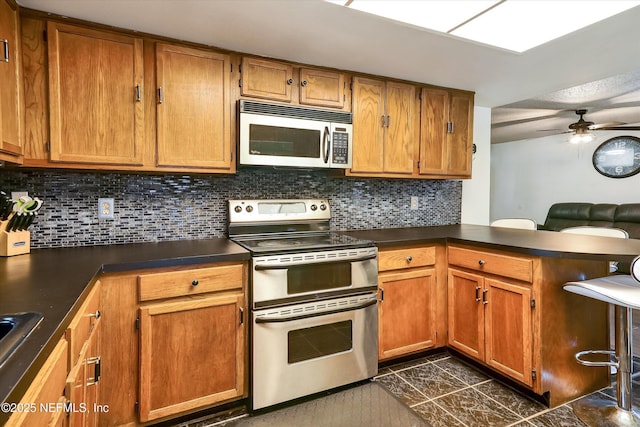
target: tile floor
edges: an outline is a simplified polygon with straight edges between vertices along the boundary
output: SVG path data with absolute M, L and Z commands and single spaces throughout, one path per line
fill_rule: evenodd
M 434 427 L 477 426 L 558 427 L 582 427 L 586 426 L 574 414 L 569 403 L 549 410 L 545 405 L 528 398 L 445 351 L 406 362 L 381 368 L 376 380 L 418 413 Z M 223 427 L 242 417 L 247 416 L 245 408 L 239 408 L 222 414 L 181 424 L 180 427 Z M 640 376 L 634 380 L 633 405 L 640 408 Z M 615 399 L 615 389 L 609 388 L 596 393 L 601 397 Z

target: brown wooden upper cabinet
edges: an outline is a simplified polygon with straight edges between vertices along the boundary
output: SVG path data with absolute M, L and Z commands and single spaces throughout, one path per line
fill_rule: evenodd
M 465 178 L 471 176 L 471 168 L 473 137 L 473 93 L 431 88 L 422 88 L 421 113 L 420 162 L 419 173 L 423 175 L 440 175 Z
M 418 118 L 415 86 L 398 82 L 377 80 L 361 77 L 353 77 L 353 163 L 351 171 L 347 174 L 356 175 L 383 176 L 401 176 L 410 177 L 414 170 L 415 143 L 417 142 Z
M 235 145 L 231 140 L 230 56 L 225 54 L 175 45 L 159 43 L 156 45 L 157 111 L 157 157 L 156 166 L 161 167 L 184 167 L 201 169 L 205 171 L 235 172 L 235 164 L 232 160 L 232 149 Z
M 241 66 L 242 76 L 240 92 L 242 96 L 302 105 L 344 109 L 347 97 L 345 93 L 346 81 L 345 74 L 338 72 L 305 67 L 299 68 L 289 63 L 280 62 L 250 57 L 243 57 Z
M 141 165 L 143 161 L 143 63 L 142 40 L 127 35 L 95 30 L 49 21 L 47 28 L 48 40 L 50 121 L 50 161 L 60 162 L 99 164 Z
M 0 0 L 0 160 L 10 161 L 16 163 L 22 163 L 23 147 L 23 111 L 22 107 L 23 99 L 22 93 L 23 89 L 21 69 L 21 55 L 19 39 L 19 21 L 17 4 L 12 0 Z

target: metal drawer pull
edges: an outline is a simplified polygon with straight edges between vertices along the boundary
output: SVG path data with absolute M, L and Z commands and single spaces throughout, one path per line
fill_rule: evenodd
M 323 316 L 345 312 L 358 310 L 377 304 L 378 300 L 373 300 L 358 306 L 351 307 L 316 313 L 288 317 L 276 318 L 263 317 L 254 319 L 256 323 L 282 323 L 291 321 Z
M 485 265 L 486 262 L 483 260 L 479 260 L 478 263 L 479 266 L 481 266 Z
M 101 314 L 99 310 L 95 310 L 97 311 L 94 313 L 90 313 L 86 316 L 91 317 L 95 317 L 96 319 L 100 318 Z
M 292 85 L 294 82 L 295 81 L 291 78 L 287 80 L 287 84 L 290 85 Z
M 335 260 L 320 262 L 309 264 L 284 264 L 269 266 L 271 265 L 257 265 L 253 268 L 257 271 L 264 270 L 270 270 L 287 269 L 291 267 L 303 265 L 307 266 L 308 265 L 329 264 L 333 264 L 341 262 L 359 262 L 374 259 L 378 256 L 374 254 L 375 255 L 370 255 L 365 257 L 353 259 Z
M 307 86 L 308 83 L 307 80 L 303 80 L 301 83 L 302 88 L 303 87 Z
M 410 255 L 406 257 L 407 262 L 409 262 L 409 264 L 412 260 L 413 259 L 412 256 L 410 256 Z
M 481 299 L 479 295 L 479 291 L 481 288 L 480 286 L 476 286 L 475 289 L 475 301 L 480 303 Z
M 482 303 L 486 305 L 488 302 L 486 295 L 487 295 L 488 291 L 486 288 L 482 293 Z
M 199 283 L 198 279 L 194 279 L 191 283 L 194 287 L 198 285 Z

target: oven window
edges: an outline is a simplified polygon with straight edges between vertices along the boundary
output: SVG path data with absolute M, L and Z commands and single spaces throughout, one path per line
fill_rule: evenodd
M 352 347 L 352 321 L 348 320 L 329 324 L 296 330 L 288 332 L 288 364 L 304 361 L 350 350 Z
M 296 294 L 300 293 L 322 291 L 351 286 L 351 262 L 336 262 L 325 264 L 309 264 L 289 267 L 287 275 L 287 290 L 288 294 Z
M 250 154 L 258 155 L 271 156 L 301 157 L 312 158 L 320 158 L 320 151 L 321 131 L 315 130 L 293 128 L 279 127 L 251 124 L 250 129 L 249 148 Z

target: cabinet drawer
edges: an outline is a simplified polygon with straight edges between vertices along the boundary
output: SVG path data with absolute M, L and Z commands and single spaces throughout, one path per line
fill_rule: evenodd
M 243 264 L 238 264 L 213 267 L 138 275 L 139 301 L 144 301 L 198 294 L 217 291 L 243 288 Z
M 97 282 L 94 286 L 87 298 L 82 305 L 80 309 L 65 332 L 65 336 L 69 345 L 69 366 L 74 366 L 81 351 L 82 347 L 89 336 L 95 322 L 99 316 L 100 306 L 100 282 Z
M 449 246 L 448 251 L 448 261 L 449 265 L 454 265 L 478 271 L 502 276 L 528 282 L 533 282 L 533 261 L 532 259 L 470 249 Z
M 415 247 L 380 251 L 378 261 L 379 271 L 384 271 L 416 267 L 426 266 L 435 264 L 436 255 L 435 254 L 435 247 L 431 246 L 432 247 Z

